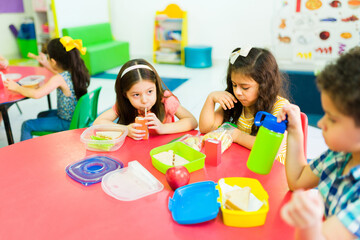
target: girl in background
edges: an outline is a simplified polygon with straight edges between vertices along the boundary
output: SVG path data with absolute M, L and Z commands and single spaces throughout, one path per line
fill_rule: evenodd
M 226 79 L 227 87 L 225 91 L 218 91 L 210 93 L 207 98 L 200 114 L 199 123 L 199 128 L 202 133 L 206 133 L 214 130 L 224 122 L 230 122 L 236 124 L 237 128 L 232 133 L 233 141 L 249 149 L 251 149 L 255 141 L 255 137 L 258 131 L 258 127 L 254 124 L 254 116 L 259 111 L 266 111 L 276 116 L 283 105 L 290 102 L 283 97 L 287 95 L 284 89 L 284 80 L 280 72 L 276 61 L 273 55 L 268 50 L 260 48 L 245 47 L 235 49 L 230 56 Z M 286 154 L 285 137 L 281 149 L 281 154 L 278 154 L 277 160 L 284 163 Z M 217 103 L 221 105 L 215 110 L 215 106 Z
M 19 93 L 27 97 L 36 99 L 47 95 L 56 89 L 57 93 L 57 110 L 51 110 L 39 113 L 37 119 L 29 120 L 25 121 L 22 125 L 21 134 L 21 141 L 32 138 L 31 131 L 59 131 L 68 130 L 78 99 L 82 96 L 87 93 L 87 89 L 90 83 L 90 77 L 87 69 L 79 54 L 85 54 L 87 48 L 82 48 L 82 40 L 74 40 L 67 36 L 61 38 L 57 38 L 50 41 L 47 47 L 49 58 L 44 60 L 44 56 L 37 58 L 40 63 L 56 74 L 47 82 L 42 86 L 36 89 L 23 87 L 10 79 L 4 84 L 8 89 Z
M 116 102 L 114 106 L 102 114 L 95 120 L 94 125 L 99 124 L 112 124 L 118 118 L 117 124 L 126 125 L 129 131 L 128 136 L 136 140 L 141 140 L 145 135 L 145 130 L 135 129 L 142 126 L 138 123 L 134 123 L 137 116 L 146 117 L 148 129 L 154 131 L 158 134 L 165 134 L 176 133 L 191 130 L 197 128 L 197 122 L 194 116 L 180 104 L 177 98 L 168 90 L 163 90 L 163 82 L 152 65 L 143 59 L 135 59 L 129 61 L 123 65 L 117 77 L 115 85 L 116 97 Z M 180 120 L 174 122 L 174 115 Z

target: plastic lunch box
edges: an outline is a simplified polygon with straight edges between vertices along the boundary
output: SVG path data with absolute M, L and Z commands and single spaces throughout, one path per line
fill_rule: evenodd
M 195 150 L 187 145 L 181 142 L 174 142 L 164 145 L 155 148 L 150 151 L 150 155 L 152 160 L 152 163 L 155 168 L 161 172 L 165 174 L 167 170 L 174 166 L 164 164 L 154 157 L 153 156 L 159 153 L 164 152 L 169 150 L 173 150 L 175 154 L 176 154 L 184 158 L 190 162 L 184 165 L 183 166 L 187 168 L 189 172 L 192 172 L 203 168 L 205 164 L 205 154 Z
M 80 140 L 85 144 L 87 149 L 92 151 L 109 152 L 118 150 L 123 144 L 125 141 L 126 137 L 128 133 L 128 129 L 126 127 L 119 125 L 94 125 L 84 130 L 80 137 Z M 95 136 L 97 131 L 120 131 L 124 133 L 118 138 L 113 140 L 93 140 L 90 136 Z
M 233 186 L 236 185 L 240 187 L 244 187 L 247 186 L 251 188 L 251 193 L 255 195 L 259 200 L 265 202 L 259 210 L 254 212 L 236 211 L 227 209 L 222 206 L 222 195 L 218 185 L 212 181 L 198 182 L 181 187 L 175 190 L 173 198 L 169 197 L 168 207 L 172 214 L 173 220 L 180 224 L 192 224 L 204 222 L 216 218 L 220 208 L 223 215 L 223 221 L 225 225 L 235 227 L 254 227 L 263 225 L 265 222 L 267 214 L 269 210 L 268 195 L 258 180 L 250 178 L 235 177 L 233 178 L 224 178 L 226 184 Z

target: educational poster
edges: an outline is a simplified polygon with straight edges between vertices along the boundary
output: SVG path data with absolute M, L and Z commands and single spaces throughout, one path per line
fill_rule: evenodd
M 295 62 L 301 62 L 328 61 L 336 58 L 344 52 L 357 45 L 360 45 L 360 0 L 293 0 L 289 1 L 282 1 L 279 11 L 275 18 L 274 25 L 274 49 L 279 59 L 291 60 Z

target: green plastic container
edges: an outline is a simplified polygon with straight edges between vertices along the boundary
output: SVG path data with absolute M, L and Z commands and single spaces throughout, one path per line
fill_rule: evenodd
M 253 146 L 248 159 L 247 164 L 248 169 L 256 173 L 264 175 L 270 172 L 282 142 L 286 128 L 287 119 L 282 122 L 278 123 L 276 117 L 266 112 L 261 111 L 256 114 L 254 121 L 254 124 L 260 127 L 258 132 Z
M 203 168 L 205 164 L 205 157 L 206 155 L 200 152 L 195 150 L 187 145 L 181 142 L 174 142 L 164 145 L 160 146 L 151 150 L 150 153 L 153 165 L 156 169 L 165 174 L 167 170 L 174 166 L 164 164 L 157 159 L 153 157 L 155 155 L 159 153 L 168 151 L 169 150 L 173 150 L 175 154 L 176 154 L 184 158 L 190 162 L 182 166 L 186 167 L 189 172 L 192 172 Z
M 38 50 L 37 43 L 36 39 L 25 39 L 17 38 L 17 42 L 19 47 L 22 58 L 30 58 L 27 56 L 29 52 L 34 53 L 32 54 L 38 55 Z

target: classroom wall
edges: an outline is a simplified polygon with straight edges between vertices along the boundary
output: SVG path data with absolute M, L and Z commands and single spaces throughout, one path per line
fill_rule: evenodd
M 0 13 L 0 54 L 8 58 L 16 58 L 20 57 L 20 53 L 17 46 L 16 39 L 12 34 L 9 28 L 9 25 L 12 24 L 16 26 L 16 28 L 19 28 L 21 23 L 23 22 L 25 17 L 28 15 L 26 13 L 29 9 L 29 1 L 24 1 L 24 13 Z
M 61 32 L 63 28 L 80 26 L 100 23 L 109 22 L 109 4 L 108 0 L 55 0 L 55 5 L 57 20 L 59 31 L 60 36 L 62 36 L 62 32 Z
M 175 3 L 188 13 L 188 44 L 205 44 L 213 47 L 213 59 L 226 59 L 234 48 L 250 42 L 253 46 L 267 47 L 271 48 L 272 42 L 271 29 L 277 2 L 276 0 L 227 0 L 223 1 L 213 0 L 172 0 L 152 0 L 151 2 L 144 0 L 108 0 L 110 6 L 110 21 L 112 25 L 112 29 L 115 39 L 122 40 L 130 42 L 130 51 L 131 57 L 143 57 L 147 56 L 151 58 L 153 49 L 153 37 L 155 12 L 158 10 L 164 10 L 168 4 Z M 100 22 L 106 19 L 104 7 L 94 3 L 100 0 L 93 0 L 89 3 L 84 2 L 84 0 L 77 0 L 77 2 L 82 2 L 81 7 L 72 8 L 73 10 L 66 10 L 63 4 L 57 6 L 57 12 L 60 30 L 64 27 L 71 25 L 81 25 L 85 22 L 93 23 Z M 2 33 L 0 48 L 0 53 L 6 56 L 10 56 L 19 55 L 15 40 L 8 29 L 8 25 L 12 23 L 19 26 L 26 14 L 0 14 L 0 29 Z M 98 5 L 99 10 L 99 14 L 95 14 L 92 9 Z M 71 17 L 74 13 L 74 9 L 81 14 Z M 25 9 L 30 1 L 24 1 Z M 107 0 L 103 0 L 104 5 L 106 5 Z
M 150 0 L 110 0 L 111 11 L 110 15 L 114 37 L 120 40 L 130 41 L 130 51 L 131 57 L 144 56 L 151 56 L 153 49 L 153 36 L 155 12 L 158 10 L 164 10 L 168 4 L 174 3 L 180 6 L 181 9 L 187 11 L 188 17 L 188 44 L 205 44 L 213 47 L 213 58 L 226 59 L 234 48 L 249 43 L 255 46 L 266 47 L 271 47 L 271 29 L 274 13 L 276 9 L 276 0 L 226 0 L 222 1 L 214 0 Z

